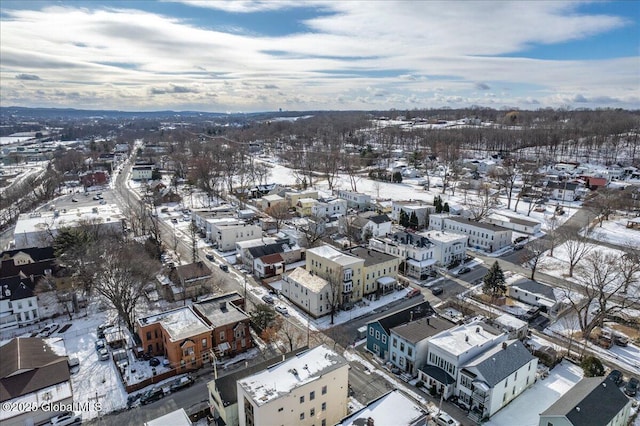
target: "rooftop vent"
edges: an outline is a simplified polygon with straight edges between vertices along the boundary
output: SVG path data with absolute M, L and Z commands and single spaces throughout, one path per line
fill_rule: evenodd
M 480 327 L 476 327 L 476 333 L 480 333 Z

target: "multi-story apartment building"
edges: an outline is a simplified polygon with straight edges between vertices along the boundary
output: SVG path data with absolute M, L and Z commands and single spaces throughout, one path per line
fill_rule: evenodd
M 329 314 L 331 311 L 331 298 L 332 290 L 328 282 L 318 275 L 309 272 L 303 268 L 298 267 L 286 275 L 283 279 L 281 293 L 283 295 L 293 303 L 315 318 Z
M 327 218 L 333 216 L 342 216 L 346 215 L 347 211 L 347 201 L 342 199 L 335 199 L 331 200 L 319 200 L 316 204 L 311 207 L 311 215 L 320 218 Z
M 296 206 L 301 199 L 309 199 L 318 200 L 318 192 L 314 190 L 308 189 L 310 190 L 296 191 L 287 191 L 284 193 L 284 197 L 287 203 L 290 208 L 296 207 Z
M 21 326 L 33 323 L 40 319 L 40 314 L 37 297 L 34 291 L 37 282 L 30 278 L 21 278 L 19 275 L 7 278 L 0 278 L 0 330 L 17 328 Z
M 188 306 L 141 318 L 137 320 L 137 331 L 143 350 L 155 356 L 163 356 L 168 359 L 172 368 L 176 369 L 178 373 L 201 367 L 204 363 L 209 361 L 209 354 L 212 347 L 211 334 L 211 328 Z
M 400 258 L 404 263 L 404 275 L 418 279 L 426 279 L 431 271 L 437 260 L 435 257 L 435 246 L 428 238 L 420 234 L 401 231 L 392 234 L 386 237 L 380 237 L 369 239 L 369 247 L 374 250 L 386 253 Z
M 289 425 L 310 425 L 327 426 L 334 425 L 347 414 L 348 390 L 348 361 L 326 346 L 322 345 L 301 353 L 259 372 L 237 381 L 237 393 L 239 422 L 239 426 L 250 426 L 273 425 L 275 420 L 278 424 Z
M 205 220 L 205 226 L 204 230 L 207 238 L 215 244 L 220 251 L 230 251 L 235 249 L 237 242 L 257 239 L 262 236 L 262 230 L 260 226 L 247 223 L 239 219 L 226 217 L 228 218 L 210 219 Z
M 486 218 L 487 223 L 495 224 L 514 231 L 533 235 L 539 233 L 541 230 L 541 223 L 532 219 L 524 219 L 500 213 L 500 214 L 495 213 Z
M 353 426 L 376 425 L 413 426 L 423 426 L 428 424 L 429 413 L 422 407 L 409 398 L 403 395 L 398 389 L 394 389 L 367 404 L 367 406 L 349 415 L 340 421 L 336 426 Z
M 457 233 L 467 235 L 467 246 L 483 250 L 493 252 L 511 244 L 512 240 L 512 231 L 497 225 L 474 221 L 456 216 L 451 216 L 444 214 L 435 214 L 430 216 L 429 229 Z
M 366 210 L 371 203 L 371 196 L 366 194 L 345 190 L 337 190 L 335 194 L 338 198 L 342 199 L 347 201 L 347 207 L 359 210 Z
M 414 213 L 418 221 L 418 228 L 422 228 L 428 226 L 428 217 L 430 213 L 434 213 L 436 209 L 433 204 L 428 204 L 422 201 L 416 200 L 410 201 L 393 201 L 391 217 L 394 221 L 399 222 L 401 213 L 402 211 L 409 219 Z
M 387 294 L 393 291 L 397 281 L 397 276 L 400 263 L 400 259 L 394 256 L 361 247 L 358 247 L 350 250 L 351 254 L 359 258 L 364 260 L 363 279 L 364 286 L 363 293 L 364 297 L 373 295 L 377 297 Z
M 351 306 L 362 298 L 364 293 L 363 280 L 364 260 L 359 258 L 339 251 L 328 245 L 325 245 L 306 250 L 306 267 L 307 271 L 311 272 L 331 282 L 337 283 L 340 287 L 339 298 L 339 303 L 342 308 Z
M 419 234 L 429 239 L 433 245 L 434 251 L 434 258 L 439 266 L 445 267 L 453 262 L 462 260 L 466 257 L 467 241 L 467 237 L 464 235 L 451 232 L 439 231 L 427 231 Z

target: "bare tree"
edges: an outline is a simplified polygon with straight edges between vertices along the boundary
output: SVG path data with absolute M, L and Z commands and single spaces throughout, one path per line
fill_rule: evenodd
M 566 226 L 562 228 L 561 233 L 565 241 L 564 245 L 569 261 L 569 272 L 568 276 L 572 278 L 576 265 L 588 254 L 592 251 L 593 246 L 589 241 L 590 230 L 587 226 L 582 234 L 580 233 L 580 229 L 574 226 Z
M 546 219 L 547 230 L 545 238 L 550 244 L 550 251 L 549 256 L 553 257 L 553 253 L 560 240 L 560 236 L 558 231 L 560 224 L 559 219 L 555 213 L 550 217 Z
M 307 244 L 309 248 L 315 247 L 327 236 L 327 232 L 324 219 L 312 216 L 308 217 L 304 224 L 300 225 L 297 229 L 304 234 Z
M 468 210 L 471 214 L 471 218 L 476 221 L 479 221 L 485 218 L 492 213 L 497 204 L 497 193 L 493 190 L 489 184 L 485 183 L 478 191 L 478 194 L 474 197 L 470 197 L 467 202 Z
M 584 202 L 584 206 L 588 208 L 598 219 L 599 225 L 602 226 L 603 222 L 610 219 L 608 218 L 615 212 L 617 208 L 621 206 L 621 191 L 607 188 L 602 188 L 590 194 Z
M 289 208 L 286 202 L 280 202 L 270 206 L 265 209 L 265 213 L 272 217 L 276 223 L 276 232 L 279 232 L 283 222 L 291 217 L 289 212 Z
M 541 239 L 537 239 L 532 241 L 526 245 L 526 250 L 530 253 L 528 257 L 528 264 L 530 265 L 531 271 L 530 279 L 533 280 L 535 279 L 535 273 L 541 269 L 542 269 L 543 265 L 544 256 L 547 249 L 545 244 Z
M 346 153 L 341 156 L 341 160 L 342 168 L 346 173 L 349 179 L 350 187 L 353 192 L 357 192 L 357 184 L 360 179 L 359 174 L 361 170 L 362 164 L 361 158 L 359 156 L 351 155 Z
M 504 160 L 502 165 L 494 169 L 490 174 L 490 175 L 498 184 L 500 188 L 504 188 L 506 192 L 508 202 L 507 209 L 511 209 L 511 203 L 516 180 L 518 176 L 514 160 L 510 158 Z
M 640 282 L 640 249 L 629 243 L 625 248 L 623 254 L 621 255 L 619 263 L 622 280 L 622 293 L 629 293 L 629 287 Z

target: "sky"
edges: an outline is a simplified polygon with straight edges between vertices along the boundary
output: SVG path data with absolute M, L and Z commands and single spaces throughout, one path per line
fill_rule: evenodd
M 189 110 L 216 112 L 243 112 L 287 110 L 375 110 L 481 106 L 496 108 L 640 108 L 640 1 L 613 2 L 549 1 L 456 1 L 260 0 L 72 1 L 0 1 L 0 106 L 11 106 L 113 109 L 128 111 Z

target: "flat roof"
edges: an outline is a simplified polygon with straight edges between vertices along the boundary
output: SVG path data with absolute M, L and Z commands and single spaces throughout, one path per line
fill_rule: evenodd
M 312 382 L 327 373 L 348 365 L 346 359 L 326 346 L 322 345 L 304 352 L 302 352 L 291 358 L 257 373 L 239 380 L 237 386 L 243 388 L 259 407 L 273 400 L 289 394 L 294 389 Z
M 498 225 L 481 222 L 473 221 L 469 219 L 466 219 L 458 217 L 451 217 L 450 215 L 449 219 L 455 222 L 472 226 L 484 229 L 498 232 L 503 231 L 511 231 L 508 229 Z
M 319 256 L 330 260 L 334 262 L 344 266 L 353 264 L 362 261 L 362 259 L 343 253 L 332 247 L 328 245 L 324 245 L 309 249 L 305 252 L 315 254 Z
M 233 301 L 242 299 L 238 293 L 233 292 L 221 296 L 208 299 L 193 304 L 193 309 L 200 313 L 203 316 L 211 323 L 213 327 L 218 327 L 227 324 L 240 322 L 250 318 L 249 315 L 244 312 L 232 303 Z
M 371 249 L 361 247 L 357 247 L 353 249 L 352 248 L 351 253 L 365 261 L 364 265 L 366 267 L 374 265 L 391 261 L 400 261 L 397 257 L 384 253 Z
M 423 318 L 392 328 L 391 332 L 396 334 L 410 342 L 415 343 L 419 342 L 427 338 L 449 329 L 454 326 L 452 323 L 438 317 L 432 316 Z
M 423 232 L 419 234 L 427 238 L 433 242 L 448 242 L 458 240 L 465 241 L 469 237 L 464 234 L 460 234 L 452 232 L 448 232 L 432 230 L 431 231 Z
M 175 426 L 189 426 L 193 425 L 185 411 L 183 407 L 179 409 L 147 422 L 143 425 L 148 426 L 164 426 L 168 425 Z
M 369 418 L 373 420 L 373 424 L 382 425 L 410 426 L 415 424 L 422 419 L 426 420 L 427 412 L 421 407 L 405 396 L 397 389 L 395 389 L 380 397 L 368 403 L 367 406 L 342 419 L 336 426 L 361 426 L 366 425 Z
M 289 278 L 304 286 L 306 288 L 315 292 L 319 292 L 327 286 L 328 282 L 324 279 L 316 275 L 311 273 L 305 269 L 300 267 L 298 267 L 288 274 Z
M 53 229 L 57 229 L 61 227 L 73 227 L 78 225 L 82 221 L 91 221 L 99 224 L 114 223 L 120 224 L 124 216 L 118 206 L 114 204 L 73 208 L 51 211 L 45 211 L 34 213 L 26 213 L 20 215 L 15 227 L 14 234 L 46 231 L 48 228 Z
M 210 327 L 200 318 L 194 313 L 190 307 L 184 307 L 138 319 L 140 325 L 145 326 L 154 323 L 159 322 L 169 335 L 171 341 L 176 341 L 184 339 L 203 333 L 210 331 Z
M 431 338 L 430 343 L 447 351 L 455 356 L 459 356 L 472 348 L 486 344 L 494 339 L 502 333 L 495 334 L 491 333 L 486 329 L 490 328 L 485 324 L 479 321 L 475 321 L 468 324 L 463 324 L 453 328 L 446 330 Z

